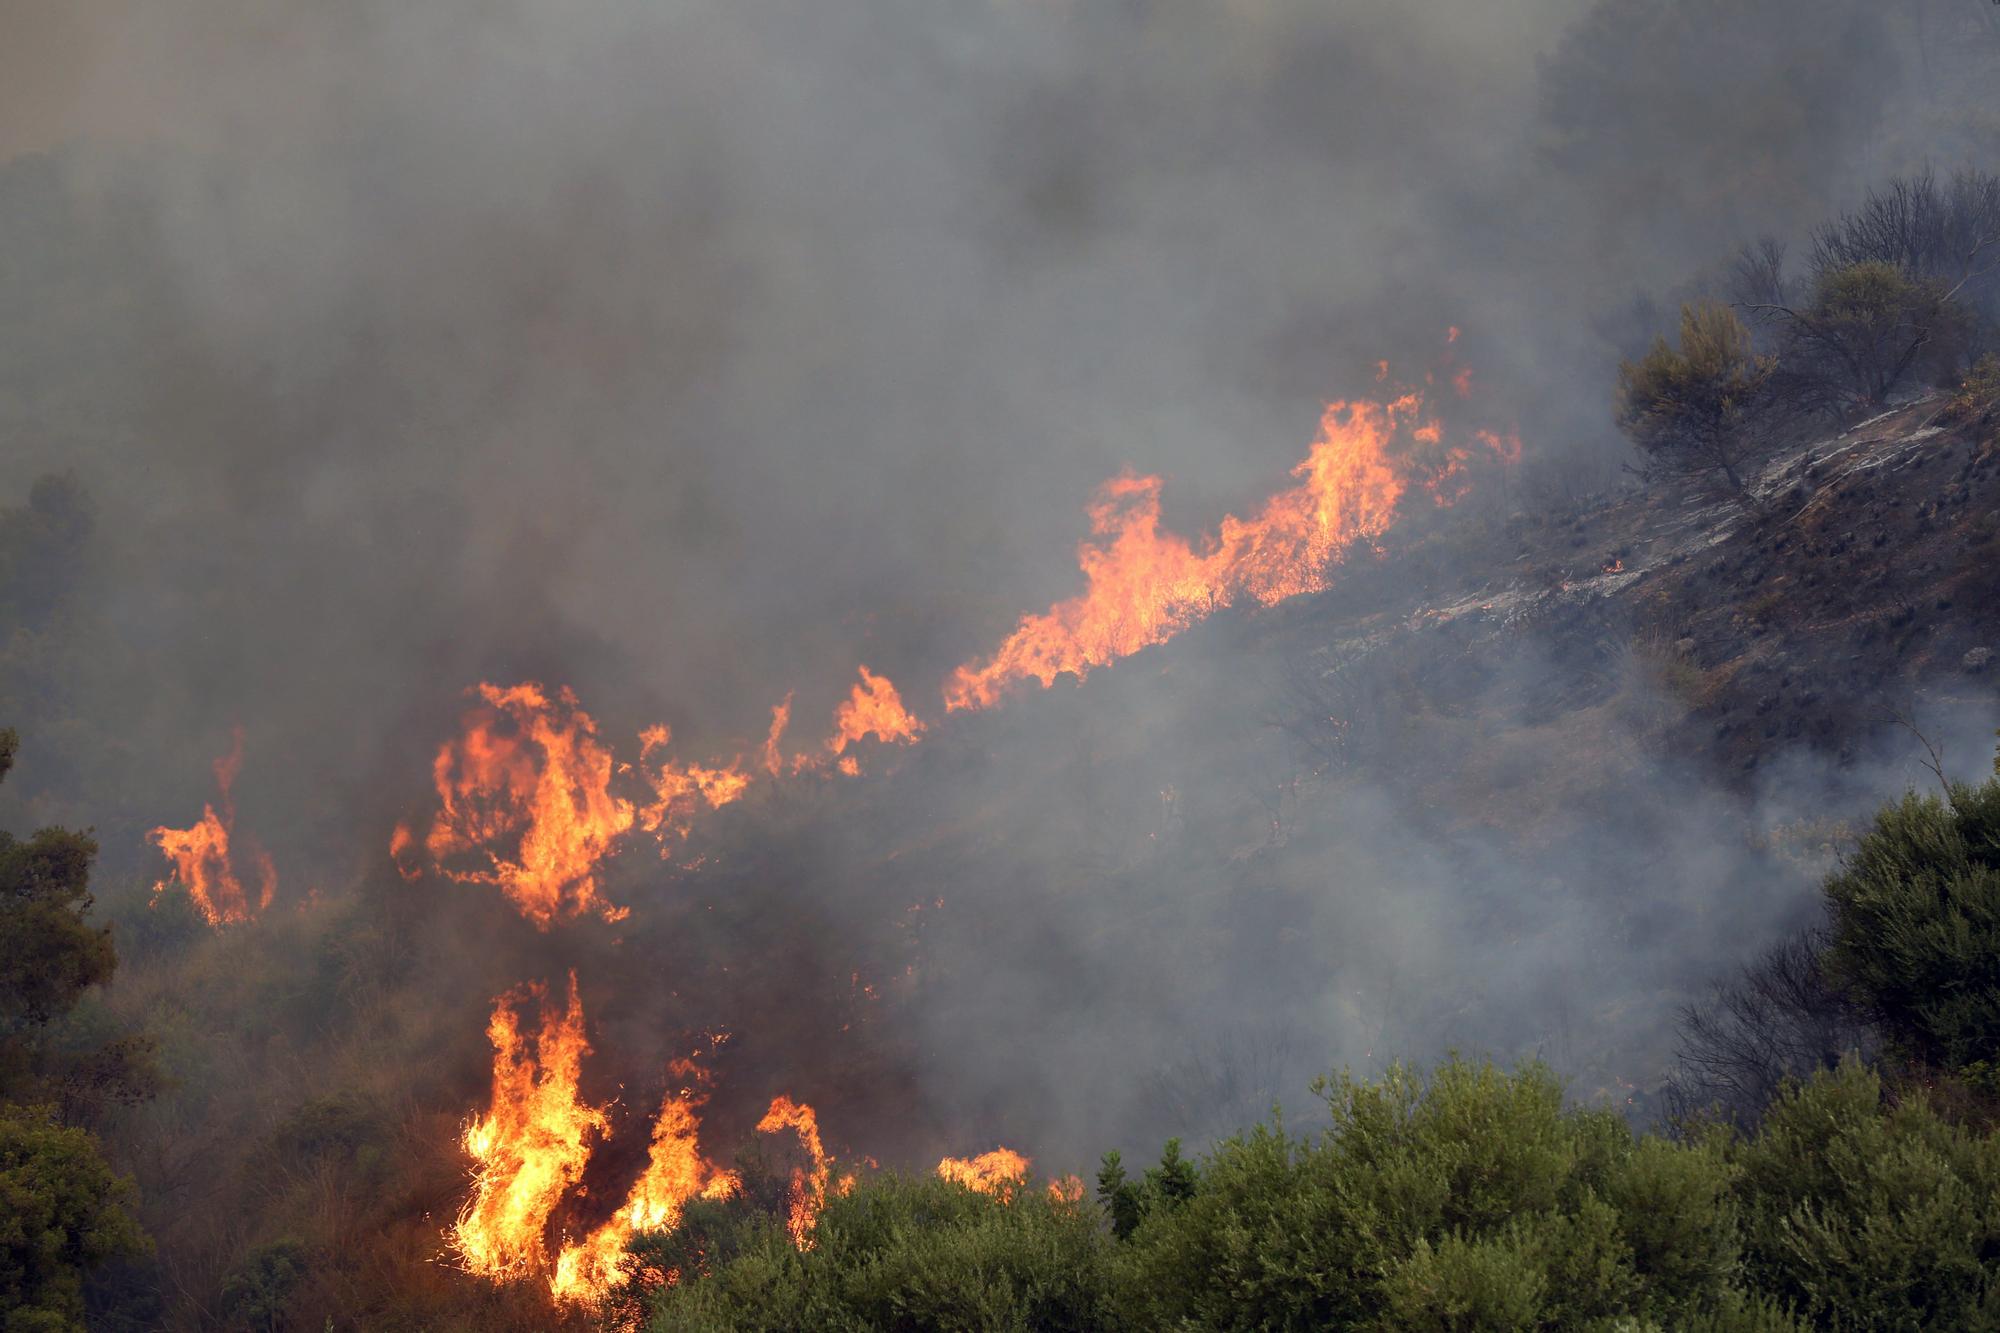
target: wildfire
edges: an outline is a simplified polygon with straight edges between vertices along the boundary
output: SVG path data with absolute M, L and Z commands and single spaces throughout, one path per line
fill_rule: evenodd
M 613 756 L 597 736 L 596 723 L 566 688 L 551 694 L 532 682 L 504 688 L 484 682 L 473 692 L 480 702 L 465 715 L 461 736 L 441 746 L 433 763 L 433 780 L 441 806 L 423 846 L 445 876 L 459 882 L 495 884 L 536 927 L 546 930 L 555 919 L 591 911 L 615 922 L 628 913 L 601 897 L 597 865 L 636 821 L 634 803 L 612 794 Z M 392 838 L 391 853 L 407 852 L 415 839 L 401 827 Z
M 254 906 L 236 869 L 231 843 L 235 814 L 231 790 L 242 760 L 243 734 L 239 727 L 234 733 L 231 751 L 212 763 L 222 808 L 220 816 L 213 805 L 205 804 L 202 819 L 188 829 L 153 828 L 147 836 L 174 865 L 168 878 L 154 883 L 155 896 L 175 882 L 185 888 L 195 908 L 211 926 L 245 922 L 271 904 L 276 888 L 276 871 L 269 855 L 254 846 L 236 849 L 248 856 L 256 874 L 257 891 Z
M 780 1094 L 773 1100 L 767 1112 L 755 1127 L 759 1133 L 775 1133 L 790 1129 L 796 1132 L 810 1162 L 810 1167 L 795 1168 L 792 1174 L 789 1207 L 788 1230 L 795 1245 L 802 1250 L 811 1248 L 813 1228 L 825 1202 L 832 1165 L 824 1150 L 814 1109 Z
M 794 693 L 788 692 L 783 700 L 772 708 L 772 718 L 763 749 L 763 762 L 766 772 L 772 777 L 780 776 L 784 766 L 780 748 L 780 741 L 789 724 Z
M 913 743 L 925 729 L 925 725 L 905 709 L 899 693 L 891 681 L 862 665 L 850 696 L 837 707 L 834 719 L 834 731 L 825 744 L 831 755 L 839 756 L 852 744 L 872 736 L 884 743 Z
M 549 1003 L 545 988 L 537 983 L 497 998 L 487 1033 L 495 1050 L 490 1111 L 466 1125 L 460 1142 L 475 1164 L 474 1189 L 452 1228 L 453 1243 L 468 1272 L 505 1281 L 541 1270 L 546 1260 L 544 1233 L 554 1211 L 585 1170 L 593 1139 L 609 1132 L 605 1112 L 578 1100 L 578 1081 L 588 1046 L 574 972 L 570 974 L 567 1007 L 559 1011 Z M 541 1007 L 540 1026 L 529 1055 L 516 1009 L 530 998 Z
M 672 1230 L 678 1223 L 687 1203 L 697 1198 L 723 1199 L 735 1194 L 741 1183 L 734 1173 L 716 1168 L 699 1153 L 697 1111 L 705 1102 L 706 1073 L 689 1061 L 678 1061 L 671 1070 L 688 1084 L 667 1094 L 655 1122 L 647 1167 L 615 1214 L 580 1243 L 565 1246 L 558 1257 L 550 1282 L 552 1294 L 561 1301 L 595 1302 L 631 1273 L 634 1263 L 625 1250 L 632 1237 L 643 1232 Z
M 945 1180 L 953 1181 L 979 1193 L 994 1195 L 1004 1200 L 1010 1199 L 1026 1179 L 1032 1164 L 1030 1159 L 1006 1147 L 998 1147 L 993 1150 L 967 1159 L 945 1157 L 937 1165 L 937 1174 Z
M 1414 392 L 1386 402 L 1335 402 L 1324 410 L 1319 438 L 1293 472 L 1299 483 L 1271 497 L 1252 520 L 1230 516 L 1197 547 L 1181 536 L 1160 531 L 1160 478 L 1127 474 L 1104 484 L 1089 508 L 1093 536 L 1077 552 L 1087 591 L 1024 619 L 988 661 L 960 666 L 944 688 L 950 710 L 991 707 L 1015 684 L 1032 677 L 1047 686 L 1065 672 L 1077 676 L 1172 637 L 1215 611 L 1245 598 L 1267 605 L 1326 587 L 1326 568 L 1358 542 L 1371 540 L 1388 529 L 1406 485 L 1390 446 L 1406 429 L 1418 440 L 1435 439 L 1436 424 L 1422 421 L 1423 397 Z
M 665 829 L 686 838 L 696 814 L 705 809 L 717 809 L 738 800 L 750 786 L 751 775 L 742 771 L 739 759 L 723 767 L 705 767 L 695 764 L 677 765 L 662 758 L 649 770 L 648 765 L 656 751 L 663 751 L 670 741 L 669 728 L 654 725 L 641 733 L 641 770 L 657 799 L 639 810 L 640 825 L 650 833 Z

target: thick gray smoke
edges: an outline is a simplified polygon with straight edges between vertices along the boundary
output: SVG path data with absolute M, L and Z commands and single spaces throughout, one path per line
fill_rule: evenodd
M 774 701 L 796 688 L 799 726 L 815 731 L 865 661 L 930 716 L 945 672 L 1072 587 L 1087 492 L 1124 466 L 1169 476 L 1169 521 L 1191 531 L 1271 490 L 1308 445 L 1323 401 L 1366 390 L 1379 357 L 1418 376 L 1457 324 L 1483 412 L 1521 429 L 1540 464 L 1597 480 L 1622 458 L 1606 420 L 1607 368 L 1633 296 L 1669 290 L 1758 231 L 1798 232 L 1886 170 L 1970 155 L 1953 35 L 1985 18 L 1969 1 L 1926 0 L 1893 17 L 1859 1 L 1677 4 L 1659 0 L 864 0 L 592 0 L 570 3 L 90 3 L 8 14 L 0 99 L 0 495 L 16 503 L 40 473 L 74 468 L 98 508 L 64 630 L 9 654 L 0 699 L 26 742 L 6 813 L 98 825 L 114 872 L 140 873 L 146 825 L 193 818 L 234 724 L 248 735 L 239 806 L 295 884 L 382 875 L 388 824 L 422 801 L 429 757 L 477 679 L 566 682 L 619 738 L 664 720 L 694 757 L 755 745 Z M 1221 780 L 1283 806 L 1261 689 L 1240 688 L 1227 737 L 1210 709 L 1239 663 L 1192 696 L 1173 680 L 1134 684 L 1094 722 L 1083 702 L 1034 700 L 918 755 L 869 819 L 885 845 L 985 815 L 1005 844 L 937 834 L 921 886 L 848 843 L 757 863 L 772 910 L 838 917 L 854 896 L 954 899 L 953 880 L 1037 905 L 1006 939 L 938 939 L 951 997 L 906 1034 L 937 1123 L 984 1108 L 997 1136 L 1026 1120 L 1061 1152 L 1177 1117 L 1142 1088 L 1178 1038 L 1196 1055 L 1234 1042 L 1285 1073 L 1456 1040 L 1510 1050 L 1555 1027 L 1547 1013 L 1639 1002 L 1720 940 L 1777 927 L 1793 899 L 1742 906 L 1678 935 L 1632 923 L 1556 930 L 1569 888 L 1614 866 L 1499 866 L 1495 848 L 1437 836 L 1385 786 L 1347 809 L 1306 811 L 1314 853 L 1232 860 L 1242 829 L 1170 865 L 1132 846 L 1198 838 L 1176 798 Z M 1677 813 L 1713 830 L 1753 820 L 1696 781 L 1645 774 Z M 1718 913 L 1748 870 L 1691 852 L 1663 875 Z M 1430 977 L 1491 976 L 1494 1000 L 1413 1016 Z M 1298 952 L 1278 967 L 1202 930 L 1244 919 Z M 1121 953 L 1120 920 L 1191 943 L 1156 966 Z M 1512 953 L 1470 900 L 1514 901 L 1526 943 Z M 1122 885 L 1116 908 L 1059 901 L 1084 875 Z

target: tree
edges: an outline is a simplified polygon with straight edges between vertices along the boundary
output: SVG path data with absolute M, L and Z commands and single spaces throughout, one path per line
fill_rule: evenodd
M 1844 868 L 1823 886 L 1832 921 L 1827 963 L 1830 974 L 1851 993 L 1898 1054 L 1924 1065 L 1953 1070 L 2000 1061 L 2000 761 L 1996 761 L 1996 778 L 1976 787 L 1951 783 L 1946 797 L 1912 794 L 1883 810 Z
M 90 1084 L 108 1078 L 119 1087 L 150 1067 L 150 1049 L 129 1039 L 115 1041 L 77 1061 L 51 1057 L 48 1030 L 69 1012 L 87 988 L 108 979 L 116 962 L 108 930 L 87 924 L 89 867 L 97 849 L 88 835 L 49 827 L 25 841 L 0 832 L 0 1088 L 11 1100 L 0 1104 L 0 1328 L 49 1331 L 83 1329 L 83 1283 L 89 1270 L 108 1259 L 143 1253 L 146 1239 L 126 1209 L 132 1186 L 105 1163 L 91 1134 L 59 1121 L 57 1109 L 40 1101 L 91 1095 Z M 14 731 L 0 729 L 0 779 L 11 769 L 17 743 Z
M 1645 456 L 1647 475 L 1699 475 L 1720 473 L 1739 494 L 1745 489 L 1741 471 L 1765 403 L 1765 390 L 1775 367 L 1772 359 L 1756 353 L 1750 331 L 1731 308 L 1706 301 L 1682 307 L 1679 350 L 1660 337 L 1643 358 L 1621 362 L 1617 395 L 1617 423 Z
M 1808 263 L 1816 276 L 1863 263 L 1887 263 L 1907 274 L 1943 284 L 1957 299 L 1990 322 L 2000 315 L 2000 191 L 2000 175 L 1961 170 L 1942 183 L 1929 169 L 1911 176 L 1895 178 L 1879 189 L 1871 190 L 1857 209 L 1821 226 L 1814 232 Z
M 1842 412 L 1882 406 L 1912 379 L 1937 375 L 1961 363 L 1975 325 L 1971 314 L 1955 299 L 1964 282 L 1947 287 L 1940 279 L 1911 274 L 1884 260 L 1868 260 L 1819 271 L 1812 280 L 1809 303 L 1797 307 L 1776 300 L 1755 308 L 1775 318 L 1782 331 L 1780 396 L 1795 405 L 1830 405 Z
M 58 1125 L 44 1112 L 34 1107 L 0 1106 L 0 1325 L 10 1330 L 61 1333 L 84 1330 L 83 1280 L 87 1272 L 110 1259 L 142 1255 L 149 1246 L 127 1208 L 132 1186 L 105 1163 L 93 1138 L 83 1130 Z

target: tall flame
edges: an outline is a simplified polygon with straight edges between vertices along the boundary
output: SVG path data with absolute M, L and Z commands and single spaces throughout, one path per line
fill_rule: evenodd
M 775 1133 L 790 1129 L 797 1134 L 811 1166 L 794 1169 L 790 1189 L 788 1230 L 794 1244 L 802 1250 L 811 1248 L 813 1228 L 825 1203 L 831 1169 L 830 1160 L 825 1152 L 813 1108 L 781 1094 L 773 1100 L 766 1114 L 755 1127 L 758 1133 Z
M 944 687 L 948 710 L 991 707 L 1018 683 L 1033 677 L 1046 687 L 1065 672 L 1077 676 L 1172 637 L 1217 610 L 1245 598 L 1266 605 L 1327 587 L 1326 567 L 1358 542 L 1370 541 L 1388 529 L 1406 484 L 1390 453 L 1395 436 L 1421 416 L 1422 396 L 1413 393 L 1385 402 L 1333 402 L 1323 413 L 1319 438 L 1293 472 L 1299 483 L 1271 497 L 1252 520 L 1229 516 L 1199 546 L 1160 528 L 1160 478 L 1127 474 L 1104 484 L 1089 509 L 1093 537 L 1078 548 L 1086 591 L 1023 619 L 990 659 L 961 665 Z M 1436 427 L 1422 424 L 1415 431 L 1431 435 Z
M 1025 1180 L 1032 1164 L 1030 1159 L 1010 1149 L 998 1147 L 991 1151 L 966 1159 L 947 1157 L 939 1162 L 936 1172 L 941 1178 L 958 1183 L 977 1192 L 994 1195 L 1003 1199 L 1010 1199 Z
M 187 830 L 156 826 L 147 836 L 174 865 L 167 879 L 156 882 L 153 891 L 158 896 L 173 882 L 183 886 L 196 910 L 212 926 L 245 922 L 269 906 L 276 890 L 276 872 L 269 855 L 255 846 L 235 849 L 248 856 L 258 879 L 254 906 L 237 871 L 231 844 L 235 813 L 231 790 L 242 762 L 243 732 L 237 727 L 230 752 L 212 763 L 222 808 L 219 816 L 213 804 L 205 804 L 201 820 Z
M 451 1230 L 454 1244 L 468 1272 L 499 1279 L 517 1278 L 542 1269 L 546 1261 L 544 1233 L 553 1212 L 584 1172 L 593 1139 L 609 1129 L 604 1112 L 577 1099 L 581 1064 L 589 1049 L 574 971 L 570 974 L 566 1009 L 556 1010 L 541 985 L 530 985 L 497 998 L 487 1032 L 495 1050 L 490 1111 L 466 1125 L 460 1142 L 475 1164 L 474 1189 Z M 540 1026 L 530 1055 L 516 1008 L 530 998 L 541 1006 Z
M 613 756 L 597 738 L 595 722 L 566 687 L 552 694 L 533 682 L 505 688 L 484 682 L 474 691 L 480 702 L 466 714 L 461 736 L 439 747 L 432 773 L 441 808 L 423 845 L 444 875 L 457 881 L 495 884 L 541 930 L 557 919 L 591 911 L 615 922 L 628 914 L 601 896 L 597 865 L 635 822 L 634 804 L 612 794 Z M 392 851 L 407 849 L 411 838 L 401 828 L 392 839 Z
M 671 1071 L 689 1082 L 666 1095 L 654 1127 L 647 1166 L 616 1213 L 581 1242 L 564 1246 L 551 1277 L 551 1291 L 560 1301 L 596 1302 L 632 1272 L 634 1265 L 625 1248 L 634 1236 L 643 1232 L 673 1230 L 688 1202 L 697 1198 L 725 1198 L 735 1194 L 741 1182 L 734 1173 L 716 1168 L 699 1153 L 697 1111 L 707 1098 L 700 1087 L 707 1075 L 690 1061 L 676 1061 Z

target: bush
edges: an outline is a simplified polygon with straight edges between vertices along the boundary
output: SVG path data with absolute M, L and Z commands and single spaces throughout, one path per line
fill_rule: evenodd
M 1992 1329 L 2000 1320 L 2000 1139 L 1948 1124 L 1918 1095 L 1886 1107 L 1879 1075 L 1851 1059 L 1789 1091 L 1772 1107 L 1757 1138 L 1739 1148 L 1747 1273 L 1758 1288 L 1788 1302 L 1814 1327 Z
M 1645 456 L 1648 475 L 1720 473 L 1736 492 L 1745 489 L 1740 470 L 1749 451 L 1751 434 L 1763 411 L 1774 362 L 1756 353 L 1750 331 L 1732 310 L 1718 303 L 1704 302 L 1682 308 L 1679 350 L 1660 337 L 1642 359 L 1621 363 L 1616 403 L 1617 423 Z
M 728 1222 L 728 1205 L 692 1213 L 705 1233 L 732 1232 L 733 1256 L 710 1266 L 707 1277 L 664 1287 L 652 1298 L 649 1327 L 662 1330 L 847 1329 L 1100 1329 L 1121 1327 L 1110 1280 L 1111 1243 L 1088 1206 L 1057 1201 L 1041 1191 L 1023 1190 L 1006 1202 L 942 1180 L 888 1176 L 830 1201 L 818 1221 L 811 1250 L 799 1251 L 777 1219 Z M 685 1271 L 690 1250 L 661 1250 L 655 1242 L 641 1242 L 641 1255 Z
M 1125 1277 L 1125 1301 L 1145 1327 L 1240 1328 L 1390 1327 L 1399 1328 L 1585 1327 L 1622 1318 L 1665 1320 L 1673 1325 L 1758 1318 L 1756 1304 L 1733 1286 L 1737 1247 L 1731 1168 L 1721 1140 L 1684 1147 L 1635 1137 L 1618 1117 L 1604 1110 L 1564 1110 L 1561 1087 L 1546 1069 L 1532 1064 L 1514 1075 L 1454 1059 L 1425 1079 L 1398 1067 L 1374 1084 L 1343 1077 L 1318 1086 L 1333 1123 L 1311 1141 L 1266 1128 L 1224 1144 L 1202 1168 L 1197 1194 L 1183 1206 L 1151 1215 L 1133 1234 Z
M 1883 810 L 1844 868 L 1826 881 L 1825 890 L 1833 924 L 1827 965 L 1902 1056 L 1922 1064 L 1952 1069 L 2000 1058 L 2000 776 L 1978 787 L 1952 784 L 1947 799 L 1913 794 Z

